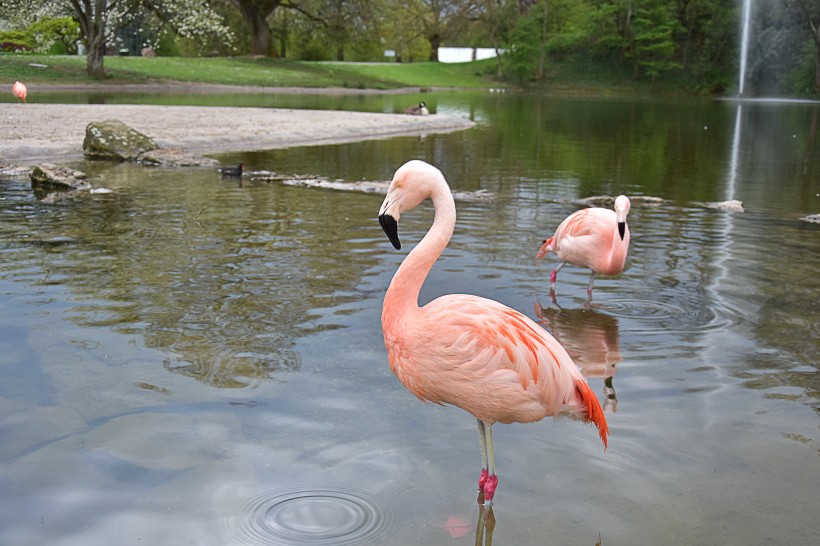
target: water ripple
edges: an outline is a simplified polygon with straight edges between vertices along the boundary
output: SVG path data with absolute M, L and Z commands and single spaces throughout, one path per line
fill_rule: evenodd
M 702 301 L 691 301 L 691 295 L 689 301 L 675 300 L 666 301 L 630 298 L 608 300 L 601 303 L 594 303 L 595 310 L 604 311 L 619 319 L 623 319 L 620 331 L 638 330 L 646 334 L 665 334 L 676 333 L 685 334 L 695 332 L 703 333 L 722 329 L 738 321 L 728 310 L 708 305 Z
M 348 486 L 330 487 L 304 487 L 296 485 L 285 489 L 280 487 L 263 491 L 250 500 L 243 509 L 244 516 L 239 526 L 239 540 L 247 544 L 283 545 L 287 544 L 332 545 L 346 545 L 368 543 L 378 543 L 378 539 L 384 536 L 391 523 L 390 515 L 368 498 L 368 493 Z

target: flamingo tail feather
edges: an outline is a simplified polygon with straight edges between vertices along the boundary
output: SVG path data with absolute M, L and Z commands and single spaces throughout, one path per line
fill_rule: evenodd
M 576 382 L 576 387 L 586 409 L 587 413 L 586 421 L 594 423 L 598 429 L 600 437 L 604 445 L 604 450 L 606 450 L 608 443 L 608 425 L 603 411 L 595 395 L 589 387 L 585 380 L 579 378 Z

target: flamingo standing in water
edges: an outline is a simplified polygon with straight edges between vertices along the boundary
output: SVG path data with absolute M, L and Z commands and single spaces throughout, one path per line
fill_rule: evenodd
M 615 199 L 614 210 L 594 207 L 577 211 L 565 219 L 556 230 L 554 235 L 545 241 L 537 254 L 539 265 L 548 252 L 553 251 L 562 262 L 550 273 L 551 293 L 554 298 L 554 293 L 558 271 L 568 263 L 592 269 L 587 291 L 588 300 L 591 300 L 592 288 L 596 274 L 607 275 L 618 275 L 623 271 L 631 236 L 626 221 L 630 208 L 630 200 L 623 194 Z
M 395 274 L 385 296 L 382 315 L 382 327 L 391 368 L 402 384 L 423 401 L 457 406 L 469 412 L 477 419 L 482 461 L 478 492 L 487 506 L 491 507 L 498 481 L 495 466 L 491 427 L 496 423 L 535 422 L 546 417 L 564 415 L 595 424 L 606 448 L 608 431 L 606 419 L 597 399 L 568 354 L 555 339 L 528 317 L 496 301 L 471 295 L 455 294 L 440 297 L 421 307 L 417 304 L 421 287 L 433 265 L 451 239 L 456 219 L 456 210 L 452 194 L 442 173 L 435 167 L 419 160 L 411 160 L 396 171 L 379 213 L 379 222 L 396 250 L 401 248 L 397 223 L 402 213 L 415 207 L 428 197 L 433 201 L 435 217 L 432 227 L 423 239 L 405 258 Z
M 15 97 L 20 100 L 24 103 L 26 102 L 27 91 L 27 87 L 23 83 L 19 81 L 15 81 L 12 87 L 12 91 Z

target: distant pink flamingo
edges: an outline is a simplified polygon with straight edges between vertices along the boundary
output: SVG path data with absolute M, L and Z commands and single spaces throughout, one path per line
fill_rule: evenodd
M 440 297 L 419 308 L 418 303 L 420 289 L 433 265 L 449 242 L 455 226 L 456 210 L 451 191 L 442 173 L 435 167 L 419 160 L 411 160 L 396 171 L 379 213 L 379 221 L 394 247 L 399 250 L 398 223 L 402 212 L 412 209 L 429 197 L 433 201 L 435 217 L 432 227 L 422 240 L 405 258 L 395 274 L 385 296 L 382 315 L 382 327 L 391 369 L 405 387 L 423 401 L 458 406 L 477 418 L 482 462 L 479 489 L 487 506 L 491 506 L 498 482 L 492 440 L 492 427 L 494 423 L 533 422 L 545 417 L 564 415 L 595 424 L 606 448 L 608 431 L 607 423 L 599 402 L 568 354 L 555 339 L 528 317 L 495 301 L 470 295 L 454 294 Z
M 587 291 L 588 300 L 591 300 L 592 288 L 596 274 L 607 275 L 618 275 L 623 271 L 631 236 L 626 221 L 630 208 L 630 200 L 623 194 L 615 199 L 614 210 L 594 207 L 577 211 L 565 219 L 556 230 L 554 235 L 545 241 L 537 254 L 539 265 L 549 251 L 553 251 L 562 262 L 550 273 L 551 293 L 553 297 L 558 271 L 568 263 L 592 269 Z
M 27 87 L 23 83 L 19 81 L 15 81 L 12 87 L 12 91 L 15 97 L 20 100 L 24 103 L 26 102 L 27 92 Z

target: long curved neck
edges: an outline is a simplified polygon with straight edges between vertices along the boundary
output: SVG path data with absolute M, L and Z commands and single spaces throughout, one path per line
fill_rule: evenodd
M 613 231 L 613 242 L 611 246 L 610 263 L 612 268 L 623 269 L 628 249 L 630 237 L 627 225 L 623 240 L 620 236 L 616 225 L 615 229 Z
M 383 310 L 383 323 L 387 322 L 389 317 L 396 319 L 405 313 L 418 310 L 418 298 L 422 286 L 433 265 L 449 242 L 454 229 L 456 218 L 455 204 L 450 189 L 445 186 L 436 188 L 432 196 L 435 213 L 433 225 L 421 241 L 405 258 L 395 274 L 386 293 Z

